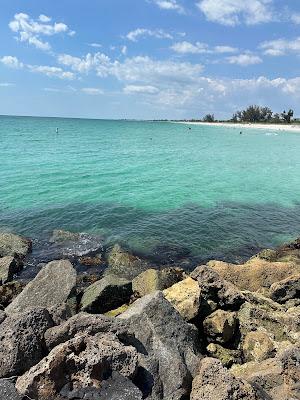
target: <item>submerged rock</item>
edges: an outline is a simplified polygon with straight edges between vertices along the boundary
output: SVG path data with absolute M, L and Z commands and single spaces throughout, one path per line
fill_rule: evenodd
M 127 311 L 120 315 L 117 319 L 124 321 L 134 334 L 136 339 L 136 345 L 140 352 L 140 363 L 141 367 L 140 372 L 135 381 L 142 390 L 145 398 L 151 394 L 150 398 L 154 400 L 163 399 L 181 400 L 189 395 L 191 388 L 192 378 L 196 371 L 200 357 L 198 332 L 195 326 L 188 324 L 165 298 L 161 292 L 156 292 L 140 299 L 131 305 Z
M 20 271 L 22 267 L 22 263 L 17 259 L 16 258 L 9 256 L 5 256 L 7 257 L 0 258 L 0 285 L 4 284 L 12 280 L 14 275 L 15 274 Z
M 120 245 L 116 244 L 109 252 L 107 258 L 108 263 L 108 267 L 105 272 L 106 276 L 111 274 L 131 280 L 137 276 L 144 271 L 150 268 L 149 262 L 131 254 L 123 249 Z
M 67 256 L 72 257 L 72 256 L 79 257 L 83 257 L 90 255 L 100 253 L 103 251 L 103 239 L 102 237 L 85 233 L 75 233 L 67 231 L 61 230 L 54 230 L 52 236 L 50 240 L 51 243 L 55 243 L 63 256 Z
M 199 287 L 198 282 L 191 278 L 187 278 L 175 284 L 163 292 L 165 297 L 174 307 L 181 315 L 185 320 L 189 321 L 196 317 L 199 313 L 200 301 L 200 296 L 201 292 Z
M 6 318 L 0 326 L 0 377 L 9 377 L 21 374 L 41 360 L 44 355 L 44 334 L 46 330 L 53 326 L 53 322 L 48 311 L 45 309 L 38 308 L 22 314 Z
M 8 315 L 15 313 L 23 312 L 34 307 L 40 307 L 49 308 L 60 305 L 68 300 L 74 290 L 76 283 L 76 272 L 70 262 L 66 260 L 61 260 L 59 261 L 53 261 L 47 264 L 38 274 L 11 303 L 5 310 Z
M 91 313 L 105 313 L 118 307 L 129 301 L 132 294 L 132 283 L 126 279 L 122 278 L 112 275 L 108 275 L 89 286 L 84 290 L 83 295 L 81 301 L 81 310 Z
M 142 297 L 146 295 L 154 292 L 158 290 L 163 290 L 168 288 L 180 281 L 184 278 L 184 271 L 180 268 L 165 268 L 160 270 L 154 269 L 148 269 L 144 272 L 143 272 L 133 279 L 132 284 L 133 292 L 140 297 Z
M 198 372 L 193 381 L 193 385 L 190 400 L 239 400 L 241 399 L 246 400 L 258 400 L 255 392 L 251 385 L 244 380 L 234 377 L 227 369 L 223 367 L 220 361 L 213 358 L 204 358 L 201 362 Z
M 6 257 L 6 256 L 23 258 L 31 251 L 32 243 L 30 240 L 14 234 L 10 233 L 0 233 L 0 257 Z
M 48 400 L 60 394 L 65 385 L 69 385 L 74 390 L 78 390 L 91 387 L 100 388 L 103 381 L 107 379 L 111 375 L 112 371 L 117 371 L 126 378 L 132 378 L 136 375 L 138 364 L 138 358 L 136 349 L 131 346 L 124 346 L 114 334 L 97 334 L 94 336 L 83 334 L 72 339 L 54 348 L 47 357 L 34 366 L 17 380 L 16 387 L 20 393 L 34 399 L 44 400 Z

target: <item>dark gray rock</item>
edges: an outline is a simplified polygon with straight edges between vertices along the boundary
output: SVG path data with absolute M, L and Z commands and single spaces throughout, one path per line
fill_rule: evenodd
M 0 233 L 0 257 L 5 257 L 7 256 L 23 258 L 31 251 L 32 243 L 29 239 L 24 238 L 11 233 Z
M 5 310 L 7 315 L 26 311 L 31 308 L 37 307 L 50 308 L 54 306 L 57 306 L 67 301 L 73 294 L 76 284 L 76 272 L 71 263 L 66 260 L 61 260 L 59 261 L 53 261 L 47 264 L 38 274 L 11 303 Z
M 297 274 L 275 283 L 270 287 L 270 297 L 275 301 L 281 304 L 285 303 L 290 300 L 299 298 L 300 296 L 300 274 Z
M 132 294 L 132 283 L 126 279 L 122 278 L 112 275 L 108 275 L 103 278 L 89 286 L 84 290 L 83 295 L 81 301 L 81 310 L 91 313 L 105 313 L 118 307 L 129 301 Z
M 152 400 L 161 399 L 180 400 L 189 395 L 191 388 L 192 378 L 196 372 L 197 366 L 201 356 L 199 352 L 198 345 L 199 341 L 197 329 L 192 325 L 187 323 L 165 298 L 161 292 L 155 292 L 144 297 L 138 300 L 124 313 L 116 318 L 128 323 L 128 327 L 134 332 L 136 340 L 136 347 L 140 353 L 140 372 L 134 383 L 142 389 L 144 396 L 151 395 Z
M 44 335 L 45 331 L 54 325 L 47 309 L 38 308 L 25 313 L 12 316 L 5 319 L 0 326 L 0 377 L 9 377 L 21 374 L 37 363 L 43 358 L 45 346 L 44 341 Z
M 12 280 L 14 275 L 22 269 L 22 264 L 19 260 L 15 258 L 10 256 L 5 256 L 7 257 L 0 258 L 0 285 L 8 282 Z
M 127 329 L 127 324 L 120 320 L 102 315 L 94 315 L 82 312 L 82 313 L 77 314 L 72 317 L 58 326 L 48 329 L 45 334 L 45 340 L 47 348 L 50 350 L 56 346 L 69 340 L 76 335 L 85 333 L 87 334 L 94 335 L 97 333 L 116 333 L 121 336 L 126 335 Z
M 150 264 L 146 261 L 130 253 L 123 249 L 120 245 L 116 244 L 109 252 L 107 258 L 108 263 L 108 267 L 105 272 L 105 275 L 111 275 L 111 274 L 131 280 L 147 269 L 151 268 Z
M 79 335 L 72 339 L 55 347 L 47 356 L 34 366 L 17 380 L 16 387 L 19 392 L 32 398 L 42 400 L 48 400 L 54 398 L 69 384 L 73 391 L 92 387 L 99 388 L 106 379 L 111 375 L 112 371 L 116 371 L 126 378 L 132 379 L 136 375 L 138 364 L 138 357 L 136 349 L 131 346 L 127 346 L 121 343 L 115 335 L 98 333 L 94 336 L 90 336 L 85 334 Z
M 0 286 L 0 307 L 5 308 L 11 303 L 14 298 L 15 298 L 21 293 L 25 286 L 25 283 L 17 281 L 12 281 Z
M 59 252 L 64 256 L 70 256 L 83 257 L 89 255 L 94 255 L 103 251 L 103 239 L 102 237 L 85 233 L 75 233 L 67 231 L 61 230 L 54 230 L 51 238 L 50 242 L 55 244 L 58 248 Z
M 192 272 L 190 276 L 198 281 L 201 291 L 201 295 L 206 301 L 209 300 L 215 301 L 221 308 L 231 310 L 236 310 L 246 301 L 243 295 L 237 287 L 231 283 L 221 278 L 219 274 L 213 269 L 207 266 L 203 265 L 198 267 Z
M 20 394 L 17 391 L 14 384 L 8 380 L 4 379 L 0 379 L 0 399 L 3 400 L 22 400 L 22 398 Z

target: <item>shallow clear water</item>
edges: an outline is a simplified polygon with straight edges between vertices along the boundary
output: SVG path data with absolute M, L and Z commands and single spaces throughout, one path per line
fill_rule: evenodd
M 244 130 L 243 135 L 239 134 L 240 129 L 203 126 L 193 126 L 190 131 L 187 125 L 169 123 L 14 117 L 0 117 L 1 160 L 0 179 L 0 228 L 12 230 L 32 237 L 45 236 L 55 228 L 102 233 L 109 243 L 119 241 L 127 244 L 135 250 L 148 254 L 159 244 L 184 247 L 200 259 L 217 258 L 236 260 L 250 256 L 260 248 L 274 246 L 300 235 L 300 134 L 257 130 Z

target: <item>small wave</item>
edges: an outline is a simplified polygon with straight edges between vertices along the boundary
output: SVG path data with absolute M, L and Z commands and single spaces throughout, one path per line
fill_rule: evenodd
M 264 135 L 269 136 L 278 136 L 278 133 L 272 132 L 268 132 Z

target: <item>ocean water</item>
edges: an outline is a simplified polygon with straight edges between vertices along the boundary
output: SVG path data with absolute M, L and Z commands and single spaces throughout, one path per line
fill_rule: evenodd
M 239 134 L 240 129 L 204 126 L 192 126 L 190 131 L 188 125 L 162 122 L 112 121 L 96 120 L 20 117 L 0 117 L 0 229 L 9 230 L 32 237 L 46 237 L 56 228 L 101 234 L 108 244 L 119 242 L 142 254 L 148 255 L 159 247 L 163 248 L 180 249 L 201 261 L 214 258 L 236 262 L 249 257 L 261 248 L 272 247 L 300 236 L 300 133 L 276 132 L 251 129 Z

